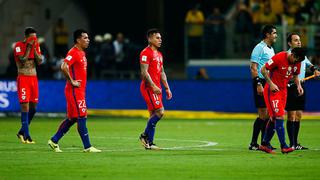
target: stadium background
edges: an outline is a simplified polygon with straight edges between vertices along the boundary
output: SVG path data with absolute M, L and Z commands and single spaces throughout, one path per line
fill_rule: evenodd
M 137 1 L 90 1 L 70 0 L 62 1 L 58 0 L 53 2 L 34 0 L 29 1 L 19 0 L 0 0 L 1 39 L 0 44 L 0 107 L 2 112 L 19 112 L 19 106 L 16 96 L 16 89 L 14 81 L 16 75 L 15 64 L 10 61 L 11 44 L 23 39 L 23 31 L 26 26 L 34 26 L 38 31 L 38 36 L 43 37 L 45 46 L 50 54 L 43 65 L 38 67 L 38 76 L 40 80 L 40 102 L 38 107 L 40 112 L 65 112 L 65 107 L 63 91 L 64 83 L 56 68 L 60 59 L 55 56 L 54 33 L 55 25 L 59 18 L 63 18 L 68 34 L 68 48 L 72 46 L 72 31 L 79 27 L 88 29 L 91 37 L 91 45 L 88 51 L 89 72 L 88 97 L 88 103 L 89 109 L 100 110 L 128 110 L 145 109 L 145 105 L 139 91 L 139 71 L 138 56 L 140 51 L 146 46 L 145 33 L 148 28 L 157 27 L 162 31 L 163 41 L 162 49 L 165 59 L 165 67 L 174 97 L 171 102 L 164 101 L 167 110 L 201 111 L 233 112 L 255 113 L 254 109 L 249 64 L 250 53 L 255 43 L 259 41 L 259 36 L 256 35 L 263 22 L 253 22 L 252 36 L 248 36 L 250 43 L 242 45 L 245 49 L 237 50 L 236 45 L 237 36 L 236 27 L 239 2 L 234 0 L 222 1 L 197 0 L 189 1 L 177 1 L 161 0 L 149 1 L 145 0 Z M 307 4 L 296 4 L 298 11 L 304 19 L 296 18 L 293 24 L 286 13 L 281 14 L 281 19 L 274 21 L 278 28 L 278 40 L 275 46 L 276 52 L 286 49 L 284 34 L 289 31 L 299 31 L 303 37 L 303 42 L 309 49 L 311 60 L 318 65 L 319 37 L 319 14 L 316 10 L 309 13 Z M 220 39 L 210 31 L 217 26 L 208 23 L 201 24 L 204 31 L 198 45 L 201 49 L 199 54 L 190 54 L 190 38 L 187 33 L 191 25 L 185 23 L 186 13 L 198 3 L 205 18 L 209 18 L 214 7 L 220 8 L 221 15 L 216 15 L 215 18 L 223 17 L 224 20 L 218 23 L 223 30 Z M 100 53 L 100 45 L 104 43 L 105 33 L 110 33 L 115 41 L 118 32 L 123 32 L 126 47 L 125 56 L 121 63 L 108 62 L 101 65 L 97 57 Z M 320 112 L 320 107 L 317 103 L 320 99 L 316 89 L 320 87 L 319 81 L 311 80 L 306 83 L 307 89 L 307 112 Z M 243 1 L 249 10 L 253 10 L 252 1 Z M 312 9 L 319 10 L 319 2 L 313 1 Z M 224 47 L 220 48 L 214 45 L 210 41 Z M 260 11 L 264 10 L 265 4 L 260 6 Z M 205 69 L 204 76 L 199 70 Z M 16 8 L 16 4 L 26 8 Z M 287 3 L 282 5 L 287 8 Z

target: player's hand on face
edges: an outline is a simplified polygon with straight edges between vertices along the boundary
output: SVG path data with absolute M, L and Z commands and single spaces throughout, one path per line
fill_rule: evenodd
M 261 96 L 263 95 L 263 92 L 264 90 L 262 85 L 258 85 L 257 88 L 257 94 Z
M 168 89 L 170 88 L 166 89 L 166 97 L 169 101 L 172 97 L 172 94 L 170 89 Z
M 72 86 L 76 87 L 80 87 L 81 85 L 81 80 L 74 80 L 70 83 L 72 83 Z
M 155 85 L 153 87 L 152 85 L 153 92 L 156 94 L 161 94 L 161 89 Z
M 27 40 L 26 40 L 28 45 L 33 46 L 33 44 L 34 44 L 36 39 L 32 36 L 30 37 L 28 37 Z
M 271 83 L 270 86 L 270 90 L 273 92 L 278 92 L 279 90 L 278 86 L 273 83 Z
M 32 39 L 28 41 L 27 40 L 27 45 L 32 47 L 34 43 L 34 40 Z

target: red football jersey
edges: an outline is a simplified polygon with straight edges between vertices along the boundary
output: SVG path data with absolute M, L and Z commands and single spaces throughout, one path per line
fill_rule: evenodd
M 78 49 L 79 48 L 74 47 L 70 49 L 65 59 L 64 58 L 64 62 L 68 64 L 69 68 L 69 72 L 72 79 L 76 80 L 80 80 L 81 86 L 80 88 L 84 88 L 86 87 L 87 73 L 87 60 L 85 56 L 85 52 Z M 72 87 L 71 83 L 68 80 L 66 86 L 67 87 Z
M 163 57 L 160 51 L 153 51 L 148 45 L 140 54 L 140 64 L 148 64 L 149 66 L 148 68 L 148 72 L 152 80 L 155 84 L 157 86 L 160 88 L 161 88 L 160 79 L 161 81 L 161 74 L 163 63 Z M 142 82 L 144 86 L 150 87 L 149 86 L 144 80 L 143 80 Z
M 27 44 L 28 43 L 20 41 L 16 43 L 14 49 L 14 53 L 15 61 L 19 61 L 18 55 L 19 56 L 24 56 L 25 52 L 26 52 Z M 35 47 L 32 47 L 31 51 L 30 49 L 30 53 L 28 59 L 32 59 L 36 58 L 34 56 L 34 52 L 33 48 Z M 33 45 L 37 47 L 36 49 L 37 53 L 41 55 L 41 51 L 38 43 L 35 45 Z
M 271 58 L 265 65 L 267 70 L 269 70 L 269 75 L 273 83 L 277 85 L 280 89 L 286 89 L 288 82 L 292 77 L 294 75 L 298 75 L 300 72 L 301 63 L 289 64 L 288 59 L 287 61 L 288 52 L 284 51 L 279 53 L 278 53 Z

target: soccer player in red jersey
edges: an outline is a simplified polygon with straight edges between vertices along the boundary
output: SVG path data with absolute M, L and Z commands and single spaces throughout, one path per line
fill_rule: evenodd
M 36 65 L 41 64 L 42 60 L 40 48 L 38 43 L 37 38 L 36 30 L 30 26 L 25 29 L 25 37 L 24 41 L 16 42 L 14 49 L 14 56 L 18 71 L 17 82 L 17 88 L 18 96 L 21 108 L 21 128 L 17 134 L 17 136 L 22 143 L 32 144 L 35 143 L 32 139 L 29 132 L 29 126 L 36 112 L 36 106 L 38 102 L 38 83 L 36 69 Z
M 145 131 L 141 134 L 139 138 L 143 146 L 148 149 L 156 150 L 160 148 L 156 146 L 153 141 L 155 132 L 155 128 L 158 121 L 163 117 L 164 113 L 164 109 L 162 101 L 162 96 L 161 81 L 165 88 L 166 94 L 167 99 L 170 100 L 172 98 L 172 94 L 168 84 L 166 74 L 164 70 L 163 63 L 163 57 L 159 49 L 161 47 L 162 41 L 160 31 L 156 29 L 150 29 L 147 33 L 148 46 L 144 49 L 142 51 L 140 55 L 140 65 L 142 80 L 140 87 L 141 93 L 147 105 L 150 116 L 146 126 Z
M 281 146 L 281 153 L 288 153 L 294 151 L 294 148 L 288 146 L 285 141 L 284 116 L 285 112 L 285 108 L 287 97 L 287 85 L 289 80 L 293 77 L 294 81 L 297 86 L 297 90 L 300 96 L 303 94 L 303 89 L 300 83 L 298 76 L 300 72 L 301 63 L 305 58 L 306 53 L 305 49 L 297 47 L 299 48 L 293 48 L 291 52 L 284 51 L 279 53 L 274 56 L 262 67 L 261 72 L 265 78 L 267 83 L 264 89 L 264 96 L 270 119 L 267 125 L 264 138 L 262 144 L 259 149 L 268 153 L 274 153 L 272 149 L 268 146 L 272 138 L 274 133 L 274 129 L 276 130 Z
M 90 143 L 88 132 L 86 125 L 87 115 L 87 111 L 85 95 L 86 88 L 87 74 L 87 61 L 84 50 L 87 49 L 90 40 L 87 32 L 83 29 L 79 29 L 74 32 L 73 36 L 75 45 L 69 51 L 61 66 L 61 69 L 65 76 L 67 80 L 65 88 L 65 93 L 67 104 L 67 117 L 61 124 L 58 130 L 54 136 L 48 141 L 48 145 L 56 152 L 62 152 L 59 147 L 58 142 L 76 121 L 78 125 L 78 131 L 84 146 L 84 152 L 101 152 L 101 150 L 94 148 Z

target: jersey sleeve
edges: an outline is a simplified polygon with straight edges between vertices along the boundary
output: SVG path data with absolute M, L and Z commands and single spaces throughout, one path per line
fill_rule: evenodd
M 259 62 L 261 59 L 262 55 L 261 55 L 263 52 L 263 48 L 260 46 L 256 46 L 253 50 L 251 54 L 251 62 L 259 63 Z
M 265 66 L 267 70 L 271 70 L 277 67 L 278 65 L 279 58 L 279 54 L 277 54 L 273 56 L 265 65 Z
M 64 60 L 64 62 L 68 64 L 70 67 L 77 59 L 77 54 L 72 52 L 69 52 Z
M 149 64 L 150 62 L 150 57 L 148 53 L 147 54 L 147 50 L 146 52 L 145 50 L 141 52 L 140 57 L 140 64 Z
M 16 44 L 14 48 L 14 56 L 23 56 L 25 53 L 23 49 L 23 44 L 19 42 L 17 43 Z

